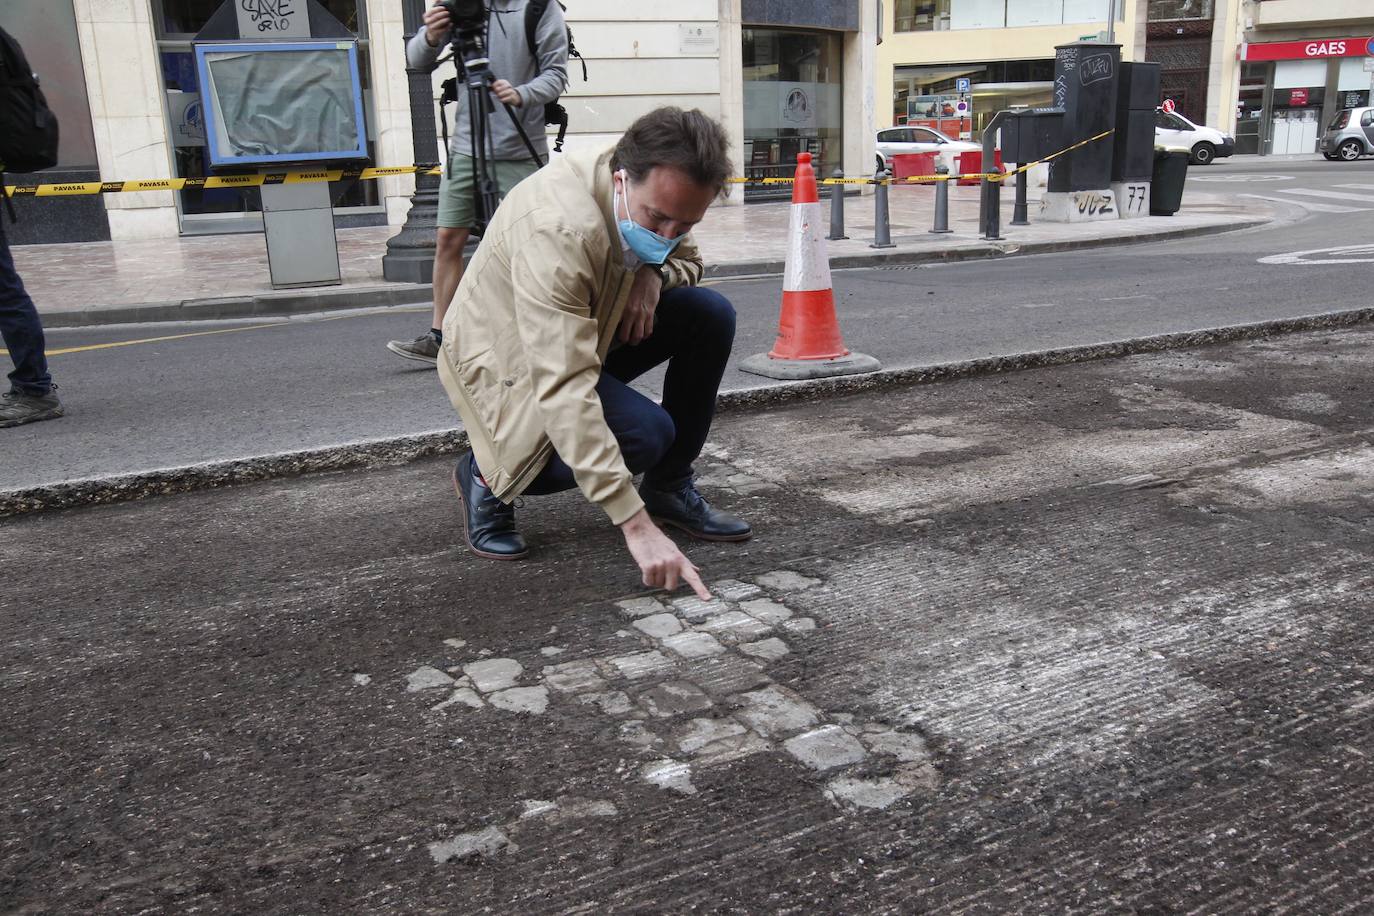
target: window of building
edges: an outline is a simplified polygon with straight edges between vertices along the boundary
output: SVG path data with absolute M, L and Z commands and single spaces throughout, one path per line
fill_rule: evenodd
M 1147 11 L 1148 21 L 1201 20 L 1210 20 L 1214 18 L 1214 0 L 1149 0 Z
M 984 124 L 998 111 L 1016 106 L 1046 106 L 1053 103 L 1054 60 L 1032 59 L 929 66 L 897 67 L 894 71 L 893 100 L 893 122 L 930 128 L 951 138 L 977 139 Z M 972 91 L 962 96 L 958 90 L 960 78 L 968 78 Z M 957 103 L 962 100 L 968 103 L 968 112 L 959 112 Z
M 743 28 L 744 130 L 744 151 L 746 174 L 748 178 L 791 177 L 799 152 L 811 152 L 818 175 L 828 175 L 843 162 L 843 40 L 839 33 L 753 28 Z M 747 187 L 746 197 L 771 196 L 773 189 Z M 780 192 L 790 193 L 785 186 L 777 186 Z
M 899 32 L 1042 26 L 1099 22 L 1105 22 L 1109 12 L 1109 0 L 894 0 L 894 31 Z M 1125 3 L 1117 2 L 1117 21 L 1123 20 Z M 1177 4 L 1188 4 L 1189 0 L 1173 0 Z M 1212 0 L 1205 0 L 1210 9 Z M 1204 0 L 1191 0 L 1195 4 Z
M 191 42 L 223 4 L 223 0 L 153 0 L 154 21 L 172 143 L 176 177 L 201 177 L 207 175 L 198 79 Z M 187 189 L 177 193 L 183 232 L 256 231 L 261 205 L 260 192 L 255 188 Z M 359 71 L 363 86 L 369 152 L 375 162 L 374 122 L 364 0 L 319 0 L 324 7 L 358 37 Z M 377 182 L 342 181 L 330 183 L 335 207 L 354 213 L 380 213 Z M 235 174 L 246 170 L 217 170 L 216 174 Z

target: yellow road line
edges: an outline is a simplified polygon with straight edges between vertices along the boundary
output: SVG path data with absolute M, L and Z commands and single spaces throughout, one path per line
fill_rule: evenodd
M 47 357 L 141 345 L 207 336 L 286 327 L 295 324 L 342 320 L 347 318 L 362 317 L 359 313 L 308 319 L 292 319 L 284 318 L 271 324 L 250 325 L 206 331 L 161 336 L 73 347 L 48 349 L 44 352 Z M 396 311 L 415 312 L 425 310 L 429 306 L 422 306 L 414 308 L 396 309 Z M 8 355 L 8 351 L 0 347 L 0 354 Z M 377 313 L 369 312 L 363 314 L 370 315 Z

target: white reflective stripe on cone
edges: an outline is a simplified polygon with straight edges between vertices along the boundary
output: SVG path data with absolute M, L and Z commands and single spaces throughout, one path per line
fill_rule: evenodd
M 821 231 L 823 222 L 828 231 L 828 219 L 823 212 L 822 203 L 791 204 L 789 231 L 790 246 L 787 260 L 783 287 L 785 291 L 799 292 L 831 289 L 832 284 L 825 238 Z

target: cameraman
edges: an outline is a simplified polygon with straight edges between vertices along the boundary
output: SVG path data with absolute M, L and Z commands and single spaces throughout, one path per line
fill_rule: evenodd
M 487 0 L 486 49 L 492 73 L 498 77 L 491 88 L 495 109 L 486 116 L 491 155 L 491 175 L 501 196 L 539 168 L 501 103 L 510 104 L 532 143 L 545 162 L 549 158 L 544 115 L 545 103 L 556 101 L 567 85 L 568 36 L 562 10 L 557 0 L 549 0 L 535 31 L 536 58 L 531 56 L 526 30 L 526 9 L 532 0 Z M 464 271 L 463 252 L 475 220 L 475 201 L 473 144 L 467 107 L 468 97 L 460 85 L 448 166 L 441 180 L 437 222 L 438 226 L 433 274 L 433 312 L 431 330 L 412 341 L 389 341 L 387 348 L 403 358 L 435 363 L 442 336 L 442 322 Z M 407 46 L 408 65 L 414 69 L 431 69 L 453 37 L 449 10 L 437 2 L 423 16 L 425 28 L 413 36 Z

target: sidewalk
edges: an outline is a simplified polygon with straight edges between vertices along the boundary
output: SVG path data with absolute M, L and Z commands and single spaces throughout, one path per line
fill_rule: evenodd
M 400 226 L 338 230 L 343 285 L 303 290 L 272 291 L 262 234 L 15 247 L 15 262 L 48 328 L 158 320 L 217 319 L 429 302 L 430 286 L 385 282 L 381 270 L 386 241 Z M 846 197 L 847 240 L 830 242 L 832 267 L 988 257 L 1226 231 L 1268 221 L 1273 211 L 1262 202 L 1206 193 L 1188 193 L 1178 215 L 1073 225 L 1037 222 L 1038 202 L 1030 201 L 1030 227 L 1011 227 L 1014 187 L 1003 191 L 1002 242 L 982 242 L 977 221 L 979 187 L 950 185 L 950 235 L 932 235 L 935 192 L 930 186 L 894 186 L 890 196 L 892 249 L 874 250 L 874 198 Z M 781 273 L 787 250 L 787 201 L 713 208 L 695 235 L 712 277 Z

